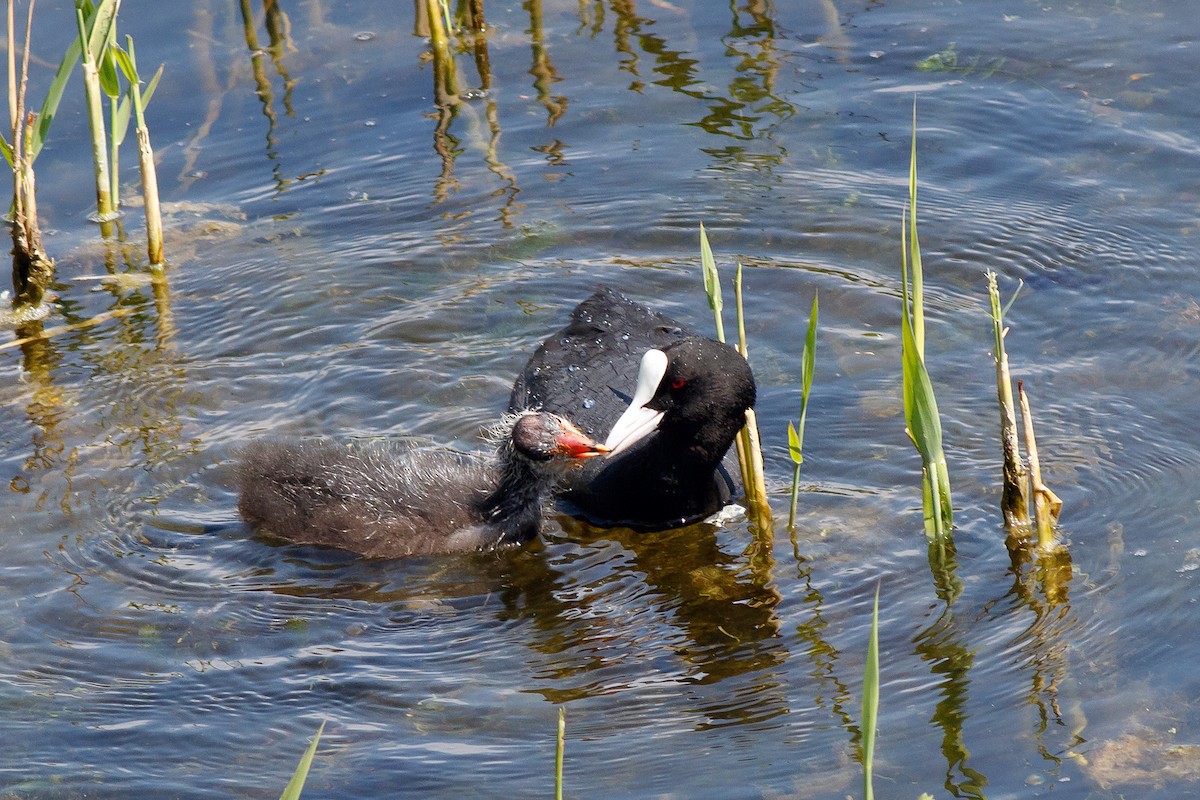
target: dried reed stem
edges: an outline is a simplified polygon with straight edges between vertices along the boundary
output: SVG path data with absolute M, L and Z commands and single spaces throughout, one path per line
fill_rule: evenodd
M 1029 402 L 1021 381 L 1017 381 L 1018 392 L 1024 426 L 1024 431 L 1035 514 L 1039 548 L 1047 552 L 1055 548 L 1054 530 L 1062 505 L 1061 501 L 1042 481 L 1033 423 Z
M 1003 327 L 1003 315 L 995 273 L 989 270 L 987 276 L 995 340 L 994 357 L 996 368 L 997 391 L 1000 410 L 1001 441 L 1003 453 L 1003 481 L 1001 507 L 1006 527 L 1011 530 L 1017 527 L 1030 525 L 1028 501 L 1028 472 L 1024 461 L 1021 457 L 1010 371 L 1004 342 L 1008 329 Z

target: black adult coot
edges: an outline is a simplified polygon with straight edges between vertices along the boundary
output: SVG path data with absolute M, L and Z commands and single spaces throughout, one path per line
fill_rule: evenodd
M 527 412 L 509 415 L 490 434 L 496 449 L 491 457 L 434 450 L 422 450 L 386 443 L 347 445 L 325 441 L 302 443 L 259 442 L 246 449 L 238 469 L 241 514 L 250 524 L 276 537 L 297 543 L 332 546 L 370 557 L 391 558 L 413 555 L 490 549 L 529 540 L 539 532 L 543 504 L 553 484 L 577 461 L 604 453 L 608 448 L 591 440 L 567 420 L 555 414 Z
M 735 349 L 703 336 L 607 287 L 602 287 L 573 310 L 569 324 L 542 343 L 517 379 L 510 398 L 510 410 L 531 408 L 569 416 L 588 436 L 604 438 L 614 452 L 585 464 L 559 484 L 573 514 L 602 526 L 624 525 L 642 530 L 666 529 L 705 518 L 728 503 L 737 485 L 721 464 L 757 395 L 749 364 Z

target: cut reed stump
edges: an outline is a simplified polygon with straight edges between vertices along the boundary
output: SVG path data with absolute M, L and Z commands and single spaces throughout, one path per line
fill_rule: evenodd
M 1002 324 L 1006 308 L 1001 305 L 995 272 L 986 272 L 995 341 L 993 354 L 996 366 L 998 400 L 1000 408 L 1001 438 L 1003 457 L 1003 482 L 1001 507 L 1011 547 L 1023 546 L 1030 538 L 1031 532 L 1036 532 L 1037 547 L 1045 554 L 1057 548 L 1054 535 L 1062 502 L 1042 481 L 1031 408 L 1021 381 L 1017 382 L 1027 460 L 1022 460 L 1009 365 L 1003 342 L 1009 330 Z M 1034 517 L 1029 516 L 1032 504 Z
M 1003 314 L 995 273 L 990 270 L 986 274 L 987 278 L 995 340 L 993 354 L 996 367 L 997 392 L 1000 411 L 1001 442 L 1003 453 L 1003 481 L 1001 507 L 1006 528 L 1012 529 L 1030 523 L 1028 496 L 1028 474 L 1025 463 L 1020 454 L 1019 440 L 1009 364 L 1003 341 L 1009 330 L 1003 326 Z

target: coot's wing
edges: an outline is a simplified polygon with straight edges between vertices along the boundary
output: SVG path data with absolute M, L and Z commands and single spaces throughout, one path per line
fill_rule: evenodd
M 615 421 L 627 408 L 636 381 L 641 358 L 648 349 L 659 348 L 695 333 L 665 315 L 654 312 L 606 286 L 600 286 L 594 294 L 576 307 L 567 326 L 548 338 L 533 355 L 515 382 L 509 404 L 510 411 L 532 408 L 558 413 L 570 419 L 588 435 L 602 442 Z

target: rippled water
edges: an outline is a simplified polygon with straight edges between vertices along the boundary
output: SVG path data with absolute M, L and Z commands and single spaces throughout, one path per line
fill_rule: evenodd
M 328 720 L 305 797 L 546 796 L 551 788 L 557 709 L 567 708 L 566 785 L 576 797 L 840 798 L 860 794 L 859 703 L 873 588 L 881 585 L 882 688 L 875 784 L 881 796 L 1176 798 L 1197 791 L 1197 583 L 1197 225 L 1200 164 L 1194 69 L 1200 20 L 1184 3 L 793 2 L 714 7 L 685 3 L 532 3 L 487 6 L 487 36 L 454 35 L 452 75 L 410 7 L 363 2 L 127 4 L 120 15 L 143 64 L 167 63 L 148 115 L 167 207 L 167 284 L 144 281 L 140 208 L 126 209 L 127 245 L 103 247 L 92 224 L 86 128 L 74 83 L 38 164 L 39 204 L 60 283 L 51 327 L 100 320 L 0 353 L 0 456 L 6 536 L 0 539 L 0 705 L 7 734 L 0 784 L 11 797 L 277 797 L 319 720 Z M 258 540 L 238 522 L 229 481 L 236 446 L 263 433 L 401 438 L 467 448 L 505 406 L 512 379 L 532 351 L 600 281 L 708 330 L 697 262 L 698 223 L 704 222 L 726 273 L 744 263 L 750 344 L 776 515 L 785 518 L 790 470 L 784 431 L 799 409 L 799 356 L 813 291 L 820 291 L 821 322 L 798 524 L 763 551 L 746 522 L 645 535 L 591 529 L 557 516 L 530 547 L 493 554 L 378 562 Z M 931 570 L 920 515 L 919 462 L 904 434 L 899 395 L 899 240 L 913 98 L 918 98 L 922 244 L 927 272 L 929 359 L 945 427 L 958 524 L 953 570 Z M 997 421 L 983 270 L 996 269 L 1005 295 L 1026 284 L 1010 314 L 1009 356 L 1032 396 L 1047 479 L 1063 500 L 1070 564 L 1025 564 L 1005 550 L 999 513 Z M 42 1 L 34 31 L 36 97 L 72 31 L 69 3 Z

